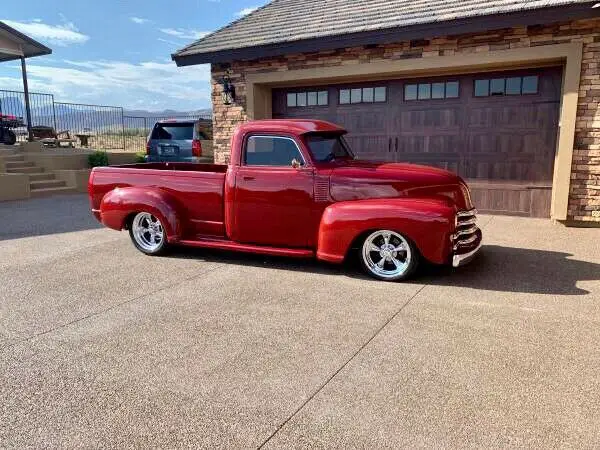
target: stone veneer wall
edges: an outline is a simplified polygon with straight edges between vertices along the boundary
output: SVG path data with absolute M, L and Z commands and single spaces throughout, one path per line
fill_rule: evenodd
M 245 74 L 251 73 L 361 64 L 386 59 L 425 58 L 435 56 L 445 56 L 572 42 L 583 42 L 583 56 L 573 164 L 568 212 L 570 221 L 600 221 L 592 216 L 592 211 L 600 211 L 600 19 L 589 19 L 541 26 L 512 28 L 493 31 L 483 34 L 472 34 L 431 39 L 427 41 L 409 42 L 375 46 L 360 47 L 314 53 L 292 54 L 280 57 L 234 62 L 230 66 L 218 64 L 212 65 L 212 85 L 214 148 L 216 163 L 227 163 L 229 159 L 229 144 L 234 129 L 238 123 L 247 120 L 246 111 Z M 236 88 L 236 101 L 234 105 L 224 106 L 221 98 L 222 86 L 218 83 L 228 67 L 231 71 L 231 76 Z

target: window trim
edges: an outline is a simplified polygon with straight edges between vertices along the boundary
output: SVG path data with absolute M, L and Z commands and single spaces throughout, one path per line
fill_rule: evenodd
M 461 90 L 460 79 L 456 79 L 452 78 L 453 79 L 424 81 L 412 81 L 408 82 L 404 81 L 402 85 L 402 98 L 403 102 L 423 102 L 434 101 L 457 100 L 461 98 Z M 433 98 L 433 84 L 444 84 L 444 97 L 438 98 Z M 457 83 L 458 87 L 458 95 L 449 97 L 447 95 L 447 83 Z M 429 98 L 419 98 L 419 85 L 430 85 L 430 94 Z M 409 86 L 416 86 L 416 97 L 411 99 L 407 99 L 406 92 L 406 88 Z
M 509 97 L 519 97 L 540 95 L 540 83 L 541 77 L 539 73 L 532 73 L 534 74 L 514 75 L 509 75 L 489 77 L 473 78 L 473 98 L 477 98 L 479 99 L 486 98 Z M 516 94 L 510 94 L 506 92 L 507 79 L 520 78 L 520 93 Z M 527 77 L 536 77 L 537 81 L 536 88 L 536 92 L 523 93 L 523 80 Z M 504 94 L 491 94 L 491 82 L 495 79 L 504 79 Z M 488 89 L 486 95 L 476 95 L 476 85 L 478 81 L 488 81 Z
M 268 168 L 277 169 L 288 168 L 292 170 L 299 170 L 294 168 L 290 166 L 268 165 L 248 165 L 246 161 L 247 150 L 248 142 L 250 138 L 266 138 L 283 139 L 292 141 L 295 145 L 301 158 L 301 167 L 303 168 L 308 166 L 306 158 L 298 142 L 294 138 L 287 136 L 276 134 L 249 134 L 244 138 L 243 147 L 243 151 L 241 156 L 240 167 L 251 167 Z
M 329 101 L 330 97 L 328 88 L 321 89 L 298 90 L 290 91 L 285 91 L 285 108 L 311 108 L 320 107 L 322 108 L 327 107 L 330 105 Z M 308 101 L 308 93 L 312 93 L 316 94 L 316 99 L 317 103 L 314 105 L 310 105 Z M 306 105 L 298 105 L 298 94 L 306 94 Z M 327 100 L 325 104 L 319 104 L 319 93 L 325 92 L 327 97 L 326 100 Z M 288 102 L 288 95 L 294 95 L 296 100 L 296 104 L 294 106 L 290 106 Z
M 337 87 L 337 106 L 345 107 L 345 106 L 368 105 L 384 104 L 388 103 L 389 97 L 389 86 L 386 84 L 373 84 L 366 86 L 352 86 Z M 373 89 L 373 101 L 364 101 L 364 89 Z M 360 95 L 361 98 L 359 102 L 352 102 L 352 91 L 359 88 L 361 92 Z M 385 100 L 376 100 L 376 89 L 384 89 L 385 95 Z M 341 91 L 348 91 L 349 101 L 347 102 L 341 102 Z

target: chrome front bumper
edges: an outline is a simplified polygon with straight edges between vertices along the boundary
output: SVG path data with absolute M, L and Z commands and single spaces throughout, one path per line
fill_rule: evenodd
M 467 253 L 463 254 L 454 255 L 452 259 L 452 263 L 453 267 L 459 267 L 468 264 L 477 254 L 480 250 L 482 246 L 482 242 L 481 240 L 476 248 Z
M 477 210 L 473 209 L 468 211 L 459 211 L 456 216 L 455 233 L 451 236 L 452 248 L 453 252 L 452 261 L 453 268 L 465 265 L 471 261 L 479 251 L 482 245 L 482 235 L 481 231 L 477 226 Z

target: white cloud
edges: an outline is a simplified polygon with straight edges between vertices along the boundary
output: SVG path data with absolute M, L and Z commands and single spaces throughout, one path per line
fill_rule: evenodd
M 130 20 L 135 23 L 138 24 L 145 24 L 151 22 L 149 19 L 142 18 L 134 16 L 129 18 L 131 19 Z
M 117 105 L 127 107 L 134 104 L 140 107 L 145 101 L 148 109 L 196 109 L 210 106 L 210 65 L 203 65 L 179 68 L 171 61 L 159 62 L 151 61 L 141 62 L 136 64 L 122 61 L 84 61 L 64 60 L 64 67 L 34 64 L 32 59 L 28 66 L 28 72 L 31 89 L 47 93 L 50 86 L 58 101 L 66 101 L 83 102 L 82 97 L 88 101 L 100 104 L 112 103 Z M 9 78 L 5 80 L 0 78 L 0 82 L 18 89 L 17 78 Z
M 181 42 L 178 42 L 166 39 L 160 38 L 157 39 L 157 40 L 164 43 L 178 47 L 181 47 Z
M 178 29 L 170 28 L 160 28 L 159 31 L 168 35 L 183 39 L 199 39 L 207 35 L 209 32 L 189 29 L 177 28 Z
M 241 10 L 235 13 L 236 16 L 238 17 L 242 17 L 247 15 L 253 12 L 259 8 L 258 6 L 253 6 L 255 7 L 248 7 Z
M 79 32 L 79 31 L 72 22 L 66 22 L 62 25 L 51 25 L 35 20 L 27 22 L 20 22 L 2 19 L 3 22 L 27 35 L 37 39 L 43 40 L 55 45 L 64 46 L 71 44 L 83 44 L 89 40 L 89 36 Z

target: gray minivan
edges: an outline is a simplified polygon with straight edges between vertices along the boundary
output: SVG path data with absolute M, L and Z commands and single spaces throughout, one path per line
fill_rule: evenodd
M 146 148 L 146 161 L 151 162 L 199 162 L 199 158 L 203 157 L 202 150 L 202 145 L 201 141 L 208 139 L 206 133 L 200 130 L 200 121 L 191 119 L 170 119 L 158 121 L 154 126 L 148 137 Z

